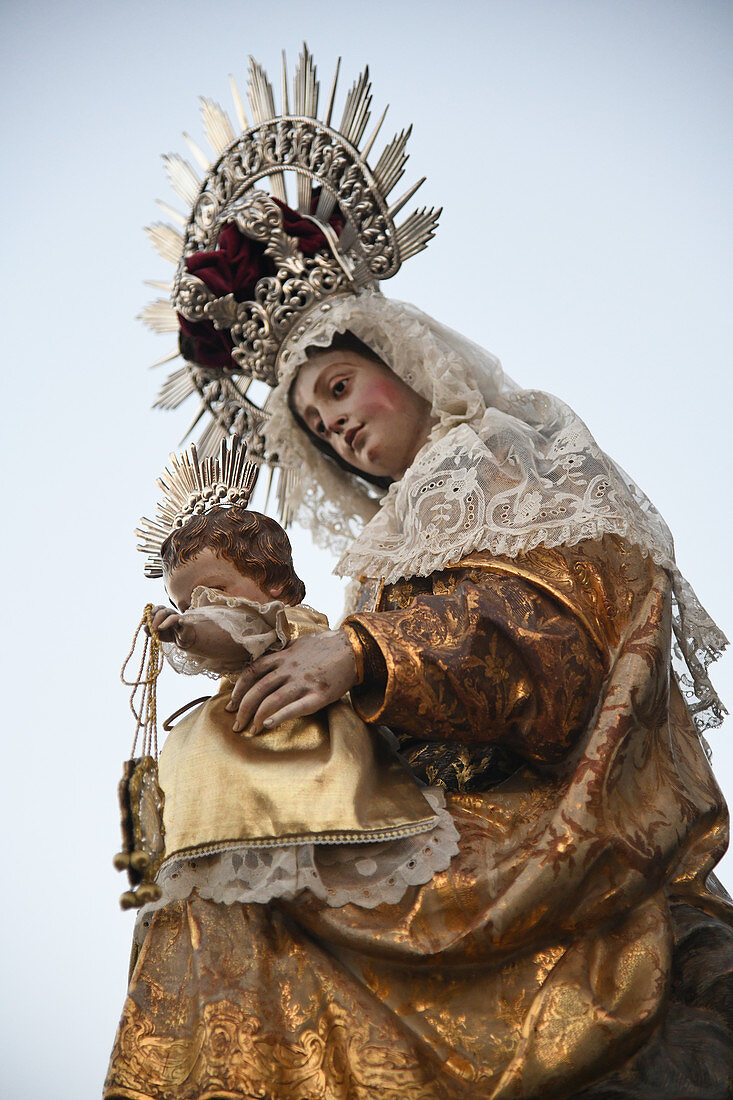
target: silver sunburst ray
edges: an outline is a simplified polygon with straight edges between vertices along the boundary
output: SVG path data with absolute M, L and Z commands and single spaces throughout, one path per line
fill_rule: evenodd
M 197 445 L 202 455 L 209 456 L 214 454 L 222 442 L 227 438 L 228 434 L 227 428 L 220 422 L 218 418 L 212 418 L 205 427 L 198 441 Z
M 156 199 L 156 205 L 170 218 L 184 229 L 187 223 L 187 217 L 171 206 L 162 200 Z
M 295 71 L 293 92 L 294 114 L 301 117 L 317 118 L 319 91 L 319 84 L 316 77 L 316 67 L 305 43 L 304 42 Z M 298 210 L 301 214 L 311 215 L 312 199 L 312 178 L 298 171 L 296 178 Z
M 423 177 L 414 184 L 397 200 L 390 206 L 388 211 L 390 218 L 394 219 L 396 216 L 410 200 L 425 181 L 427 177 Z
M 210 159 L 193 138 L 185 131 L 181 133 L 187 145 L 195 160 L 206 174 L 211 168 L 211 163 Z
M 202 400 L 197 412 L 183 434 L 178 445 L 183 446 L 205 415 L 210 412 L 210 408 L 207 402 Z
M 250 56 L 250 62 L 248 86 L 250 105 L 252 111 L 255 127 L 276 117 L 276 113 L 273 89 L 264 68 Z M 287 198 L 282 171 L 270 173 L 269 177 L 274 197 L 287 204 Z
M 291 503 L 293 491 L 299 479 L 299 473 L 291 467 L 279 469 L 276 496 L 279 516 L 284 527 L 288 527 L 292 523 L 293 515 Z
M 327 224 L 337 203 L 337 198 L 334 192 L 323 185 L 319 198 L 315 214 L 316 219 Z M 331 88 L 324 122 L 325 126 L 330 126 L 332 118 L 340 72 L 341 58 L 338 57 Z
M 190 369 L 187 364 L 170 374 L 161 387 L 153 407 L 172 410 L 180 406 L 197 388 Z
M 410 126 L 393 137 L 382 152 L 373 170 L 373 175 L 385 197 L 389 194 L 404 173 L 406 164 L 409 157 L 405 150 L 413 128 Z
M 157 360 L 149 366 L 151 370 L 170 362 L 179 357 L 180 353 L 177 348 Z
M 223 108 L 212 99 L 201 97 L 200 101 L 204 130 L 210 144 L 216 155 L 217 159 L 235 139 L 236 136 L 230 120 Z
M 405 221 L 397 228 L 396 237 L 401 259 L 403 261 L 410 258 L 426 248 L 429 242 L 434 236 L 440 216 L 443 208 L 429 209 L 424 207 L 411 213 Z
M 242 132 L 249 130 L 249 125 L 240 92 L 233 75 L 229 73 L 229 83 L 238 123 Z
M 187 206 L 192 207 L 197 199 L 201 186 L 201 180 L 188 161 L 178 154 L 166 154 L 163 159 L 171 186 Z
M 370 116 L 371 94 L 371 83 L 369 79 L 369 70 L 368 65 L 364 71 L 357 79 L 348 93 L 339 130 L 343 137 L 352 145 L 357 148 L 362 137 Z
M 388 104 L 384 109 L 375 126 L 370 136 L 361 151 L 361 155 L 364 160 L 368 160 L 370 153 L 383 124 L 390 106 Z
M 183 244 L 183 237 L 179 230 L 167 223 L 157 222 L 145 228 L 155 249 L 162 258 L 176 265 L 181 255 Z
M 171 304 L 169 299 L 156 299 L 143 308 L 139 316 L 143 323 L 155 332 L 161 334 L 177 332 L 179 327 L 177 315 Z
M 282 111 L 285 116 L 290 115 L 290 110 L 288 86 L 288 77 L 286 52 L 283 48 L 282 53 L 282 68 L 281 72 L 282 84 Z
M 255 127 L 276 117 L 273 89 L 265 70 L 251 55 L 250 60 L 248 87 L 249 99 Z

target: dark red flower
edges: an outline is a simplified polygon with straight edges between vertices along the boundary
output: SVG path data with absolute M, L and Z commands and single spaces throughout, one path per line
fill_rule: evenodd
M 283 228 L 288 235 L 297 239 L 301 250 L 304 255 L 311 256 L 320 249 L 327 247 L 326 237 L 315 223 L 304 217 L 277 199 L 273 199 L 283 212 Z M 343 225 L 343 219 L 336 208 L 328 223 L 339 233 Z M 313 196 L 311 204 L 311 213 L 315 212 L 320 192 L 316 191 Z
M 264 255 L 264 245 L 243 235 L 233 223 L 226 223 L 220 231 L 215 251 L 197 252 L 185 258 L 185 264 L 188 272 L 198 277 L 218 297 L 231 293 L 240 302 L 252 299 L 256 283 L 264 274 L 272 274 L 274 269 L 271 260 Z
M 189 321 L 179 313 L 178 318 L 180 328 L 179 339 L 180 350 L 185 360 L 206 367 L 221 369 L 231 369 L 236 367 L 231 355 L 233 343 L 228 330 L 217 330 L 212 322 L 208 321 L 193 322 Z
M 239 303 L 254 299 L 255 286 L 260 279 L 275 274 L 275 264 L 265 253 L 265 246 L 241 233 L 233 222 L 223 224 L 213 251 L 194 253 L 184 259 L 187 272 L 198 277 L 217 298 L 231 293 Z M 233 342 L 228 332 L 215 329 L 210 321 L 190 322 L 179 314 L 181 352 L 187 360 L 208 367 L 233 370 L 236 366 L 231 356 Z M 274 200 L 283 212 L 283 227 L 286 233 L 297 240 L 300 249 L 305 256 L 313 256 L 319 249 L 327 247 L 326 238 L 318 226 L 275 198 Z M 338 234 L 343 226 L 343 219 L 336 208 L 329 221 Z M 311 209 L 315 210 L 318 199 L 317 189 L 313 197 Z
M 274 200 L 283 212 L 283 229 L 289 236 L 297 239 L 300 250 L 306 255 L 311 256 L 327 244 L 325 236 L 314 223 L 304 218 L 280 201 L 276 199 Z

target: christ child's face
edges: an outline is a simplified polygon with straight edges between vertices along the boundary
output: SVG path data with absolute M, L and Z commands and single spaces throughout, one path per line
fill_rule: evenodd
M 229 560 L 218 556 L 212 549 L 204 548 L 192 558 L 180 564 L 165 575 L 166 585 L 169 595 L 180 612 L 185 612 L 190 607 L 192 591 L 197 587 L 202 586 L 219 591 L 229 596 L 245 598 L 263 604 L 277 598 L 281 593 L 281 587 L 270 590 L 264 589 L 252 578 L 245 575 Z
M 294 408 L 311 432 L 326 441 L 336 454 L 353 466 L 371 475 L 399 480 L 427 439 L 433 423 L 428 402 L 414 391 L 385 366 L 350 350 L 332 350 L 317 353 L 302 366 L 293 384 L 292 397 Z

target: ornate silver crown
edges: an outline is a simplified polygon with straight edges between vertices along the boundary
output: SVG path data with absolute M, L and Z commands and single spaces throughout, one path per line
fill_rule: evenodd
M 148 555 L 144 568 L 145 575 L 152 578 L 164 575 L 160 549 L 172 531 L 182 527 L 194 516 L 201 515 L 213 507 L 247 506 L 257 477 L 258 465 L 247 460 L 247 448 L 240 440 L 223 438 L 221 442 L 218 457 L 199 458 L 195 444 L 182 454 L 170 454 L 170 465 L 156 482 L 164 494 L 157 505 L 156 519 L 142 518 L 135 533 L 141 541 L 137 548 Z
M 263 428 L 267 418 L 266 402 L 255 402 L 246 394 L 253 380 L 276 385 L 279 354 L 291 333 L 305 333 L 311 313 L 328 307 L 335 296 L 356 293 L 394 275 L 406 259 L 423 250 L 433 236 L 441 210 L 416 209 L 399 225 L 394 221 L 425 179 L 421 179 L 393 202 L 386 201 L 404 173 L 410 127 L 394 136 L 371 169 L 368 162 L 387 110 L 360 149 L 370 117 L 371 85 L 367 67 L 349 90 L 338 129 L 332 125 L 340 63 L 336 68 L 323 121 L 318 118 L 319 85 L 312 57 L 304 45 L 295 71 L 291 113 L 286 62 L 283 54 L 282 114 L 276 112 L 272 86 L 261 66 L 251 58 L 248 90 L 253 123 L 248 122 L 237 86 L 230 78 L 237 119 L 243 131 L 238 137 L 227 114 L 215 101 L 201 99 L 204 128 L 215 155 L 213 164 L 188 135 L 183 135 L 204 175 L 201 180 L 191 164 L 176 154 L 165 157 L 170 182 L 191 212 L 187 217 L 163 203 L 159 204 L 179 225 L 157 223 L 148 229 L 158 253 L 177 265 L 172 285 L 152 284 L 170 291 L 170 298 L 156 300 L 143 313 L 143 319 L 158 332 L 179 332 L 179 318 L 184 365 L 166 379 L 155 406 L 174 409 L 196 391 L 202 403 L 193 426 L 207 413 L 212 417 L 199 443 L 201 454 L 213 454 L 220 439 L 230 433 L 247 439 L 251 459 L 259 461 L 265 456 Z M 289 208 L 285 177 L 294 175 L 297 209 Z M 271 194 L 254 186 L 268 180 Z M 176 350 L 159 362 L 169 362 L 179 354 Z

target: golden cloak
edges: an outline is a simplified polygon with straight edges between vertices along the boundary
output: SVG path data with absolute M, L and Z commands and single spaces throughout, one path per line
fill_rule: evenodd
M 287 904 L 223 906 L 193 898 L 156 912 L 135 964 L 105 1087 L 106 1100 L 210 1100 L 214 1098 L 456 1100 L 727 1097 L 733 1092 L 731 907 L 709 875 L 727 846 L 727 811 L 679 689 L 670 677 L 671 597 L 667 574 L 617 538 L 551 550 L 540 548 L 511 560 L 480 554 L 429 578 L 399 582 L 380 594 L 376 610 L 354 614 L 345 624 L 366 673 L 352 700 L 364 719 L 390 724 L 415 772 L 442 784 L 462 841 L 451 866 L 395 904 L 367 911 L 352 905 L 332 910 L 306 893 Z

